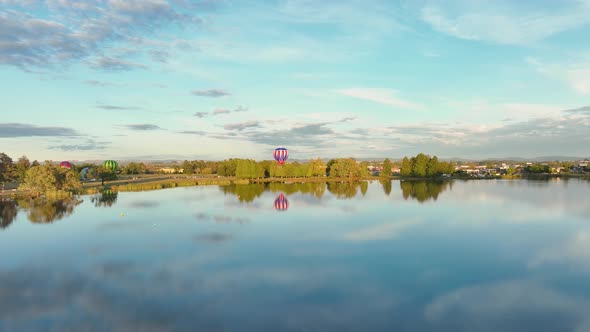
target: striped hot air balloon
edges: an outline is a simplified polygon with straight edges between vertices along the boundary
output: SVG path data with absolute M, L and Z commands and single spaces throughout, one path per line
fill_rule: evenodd
M 284 165 L 285 162 L 288 158 L 288 151 L 286 148 L 282 147 L 275 149 L 273 154 L 274 158 L 279 164 L 280 165 Z
M 60 168 L 64 168 L 71 169 L 73 168 L 73 164 L 68 161 L 62 161 L 59 165 Z
M 288 208 L 289 204 L 287 199 L 283 193 L 281 193 L 275 200 L 274 204 L 274 208 L 279 211 L 286 211 Z
M 102 165 L 105 169 L 114 171 L 117 170 L 118 166 L 118 164 L 116 161 L 112 160 L 105 160 Z

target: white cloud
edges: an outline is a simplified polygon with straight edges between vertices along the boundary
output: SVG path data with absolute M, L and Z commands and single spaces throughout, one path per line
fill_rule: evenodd
M 580 94 L 585 95 L 590 94 L 590 56 L 580 57 L 557 63 L 547 63 L 531 57 L 525 59 L 527 63 L 533 67 L 538 72 L 546 76 L 563 82 L 570 86 L 570 88 Z
M 586 230 L 582 230 L 577 232 L 570 238 L 560 245 L 545 249 L 538 254 L 529 262 L 528 266 L 532 268 L 537 268 L 543 265 L 565 263 L 571 263 L 577 266 L 582 266 L 588 271 L 590 271 L 590 231 Z
M 489 327 L 484 331 L 528 331 L 553 330 L 545 324 L 551 323 L 553 328 L 563 327 L 557 330 L 569 330 L 564 326 L 572 326 L 572 331 L 586 331 L 589 325 L 590 303 L 585 299 L 557 291 L 538 283 L 526 280 L 514 280 L 461 288 L 440 296 L 427 306 L 425 310 L 425 318 L 435 324 L 451 324 L 460 322 L 461 331 L 470 331 L 479 330 L 483 327 Z M 544 318 L 548 315 L 552 317 L 551 322 Z
M 445 2 L 444 8 L 436 5 L 428 5 L 422 8 L 422 19 L 438 31 L 463 39 L 484 41 L 505 44 L 530 44 L 536 42 L 565 31 L 580 27 L 590 22 L 590 8 L 577 0 L 560 1 L 558 5 L 545 4 L 541 5 L 531 1 L 529 6 L 524 2 L 499 1 L 487 2 L 459 1 Z
M 342 239 L 347 241 L 358 242 L 393 239 L 397 237 L 402 232 L 409 228 L 413 227 L 419 224 L 419 222 L 415 220 L 402 220 L 379 224 L 351 231 L 346 233 L 341 236 Z
M 381 88 L 351 88 L 347 89 L 343 89 L 336 91 L 340 94 L 347 96 L 370 101 L 397 108 L 409 110 L 421 110 L 425 107 L 421 105 L 399 97 L 397 95 L 397 91 L 391 89 Z

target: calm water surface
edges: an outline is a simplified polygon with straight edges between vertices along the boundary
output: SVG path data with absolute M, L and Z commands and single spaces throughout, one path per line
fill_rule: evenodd
M 578 180 L 547 181 L 457 181 L 450 183 L 401 182 L 397 181 L 354 184 L 282 184 L 221 187 L 204 186 L 135 193 L 106 193 L 74 200 L 0 202 L 0 331 L 515 331 L 590 331 L 590 182 Z

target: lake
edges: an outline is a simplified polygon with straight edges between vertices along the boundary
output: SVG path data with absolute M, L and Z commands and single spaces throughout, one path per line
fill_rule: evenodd
M 442 182 L 377 181 L 360 183 L 323 183 L 188 187 L 146 192 L 122 193 L 111 192 L 63 200 L 0 201 L 0 331 L 505 331 L 590 331 L 590 181 L 556 179 L 547 181 L 519 180 L 485 180 Z

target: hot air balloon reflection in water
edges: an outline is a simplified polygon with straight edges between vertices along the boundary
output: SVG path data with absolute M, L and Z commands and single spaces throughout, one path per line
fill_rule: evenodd
M 275 200 L 274 203 L 274 208 L 279 211 L 285 211 L 287 210 L 289 205 L 288 201 L 286 197 L 282 192 Z
M 286 148 L 280 147 L 282 148 L 276 148 L 274 151 L 273 155 L 275 160 L 282 166 L 288 158 L 288 151 Z
M 73 166 L 70 162 L 66 161 L 64 161 L 59 164 L 60 169 L 61 168 L 72 169 L 73 167 Z

